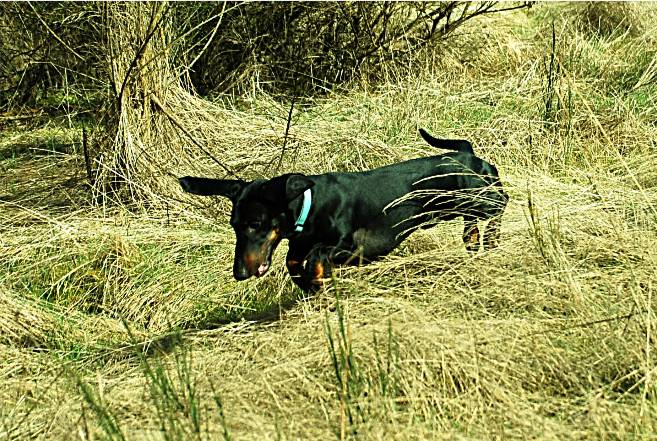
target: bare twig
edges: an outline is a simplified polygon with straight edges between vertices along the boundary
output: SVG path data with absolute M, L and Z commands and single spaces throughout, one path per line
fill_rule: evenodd
M 122 98 L 132 70 L 136 67 L 138 62 L 150 41 L 159 27 L 162 21 L 166 16 L 169 6 L 166 6 L 156 23 L 153 22 L 157 14 L 154 9 L 152 17 L 148 27 L 149 31 L 140 47 L 131 62 L 126 72 L 119 91 L 117 95 L 117 102 L 119 106 L 121 106 Z
M 295 104 L 297 97 L 296 93 L 292 98 L 288 114 L 286 123 L 286 127 L 284 135 L 284 140 L 279 159 L 276 169 L 278 171 L 282 164 L 283 158 L 285 154 L 289 133 L 291 126 L 291 122 Z
M 637 315 L 647 312 L 648 311 L 638 311 L 633 308 L 628 314 L 617 316 L 604 318 L 586 322 L 578 323 L 573 325 L 558 327 L 550 327 L 549 329 L 545 329 L 528 333 L 522 335 L 522 339 L 533 336 L 549 334 L 553 332 L 559 332 L 572 329 L 585 328 L 600 324 L 629 319 Z M 478 343 L 478 345 L 486 345 L 494 343 L 498 343 L 506 340 L 509 338 L 501 338 L 499 339 L 486 340 Z
M 166 115 L 168 119 L 186 135 L 192 143 L 196 146 L 205 154 L 221 167 L 230 175 L 239 178 L 237 174 L 228 166 L 224 164 L 217 159 L 198 142 L 183 126 L 174 115 L 167 110 L 154 94 L 151 93 L 150 97 L 154 104 Z
M 80 55 L 60 38 L 47 24 L 36 10 L 32 4 L 32 2 L 27 2 L 39 20 L 53 37 L 69 51 L 75 56 L 79 59 L 83 61 L 86 59 Z
M 90 157 L 88 149 L 88 138 L 86 128 L 86 126 L 83 126 L 83 143 L 82 141 L 83 148 L 83 152 L 85 163 L 87 176 L 89 183 L 93 188 L 94 185 L 94 181 L 92 173 Z

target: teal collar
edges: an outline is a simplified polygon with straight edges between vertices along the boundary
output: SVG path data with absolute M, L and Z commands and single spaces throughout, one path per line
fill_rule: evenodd
M 301 211 L 295 223 L 295 232 L 303 232 L 304 223 L 306 222 L 311 206 L 311 190 L 307 188 L 303 194 L 303 201 Z

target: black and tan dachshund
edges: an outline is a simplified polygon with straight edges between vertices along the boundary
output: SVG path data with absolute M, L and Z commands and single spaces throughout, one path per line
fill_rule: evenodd
M 232 201 L 231 224 L 237 234 L 233 273 L 236 280 L 262 276 L 269 270 L 273 252 L 282 239 L 289 239 L 287 267 L 293 281 L 304 291 L 316 291 L 330 274 L 333 265 L 372 261 L 389 253 L 416 229 L 431 227 L 438 221 L 464 217 L 463 241 L 470 254 L 478 251 L 481 240 L 478 225 L 478 220 L 489 220 L 482 238 L 485 248 L 495 247 L 499 241 L 501 216 L 509 199 L 503 189 L 495 166 L 474 155 L 471 143 L 463 140 L 440 140 L 420 129 L 421 136 L 432 146 L 456 151 L 434 156 L 414 159 L 363 172 L 328 173 L 319 175 L 287 174 L 267 180 L 246 181 L 192 177 L 179 178 L 183 191 L 202 196 L 220 195 Z

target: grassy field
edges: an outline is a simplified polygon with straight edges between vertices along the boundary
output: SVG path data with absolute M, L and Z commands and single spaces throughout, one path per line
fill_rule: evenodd
M 393 254 L 370 266 L 337 269 L 333 282 L 319 294 L 304 299 L 283 268 L 284 243 L 275 255 L 276 266 L 265 278 L 238 283 L 231 278 L 234 239 L 225 202 L 194 199 L 175 190 L 166 205 L 148 208 L 95 204 L 86 183 L 80 125 L 67 119 L 0 121 L 0 439 L 555 439 L 655 439 L 657 435 L 657 135 L 657 22 L 654 4 L 607 5 L 596 10 L 581 4 L 539 4 L 530 10 L 482 18 L 446 42 L 441 56 L 432 57 L 411 76 L 394 76 L 383 86 L 356 85 L 296 109 L 279 172 L 293 170 L 311 173 L 339 170 L 361 170 L 409 158 L 438 153 L 419 139 L 418 126 L 439 136 L 470 138 L 478 154 L 496 164 L 512 199 L 503 220 L 501 248 L 469 258 L 462 247 L 460 220 L 414 234 Z M 273 174 L 281 153 L 288 108 L 262 93 L 254 79 L 253 92 L 236 100 L 210 103 L 225 137 L 207 148 L 248 177 Z M 194 170 L 179 167 L 165 172 L 223 174 L 209 160 Z

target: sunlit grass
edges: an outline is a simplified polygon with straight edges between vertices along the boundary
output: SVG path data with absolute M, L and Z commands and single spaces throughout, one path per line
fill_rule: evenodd
M 365 169 L 413 157 L 439 153 L 421 141 L 416 128 L 424 127 L 437 136 L 470 139 L 477 153 L 496 164 L 511 200 L 503 219 L 501 248 L 469 258 L 460 241 L 461 223 L 451 221 L 415 234 L 389 256 L 369 266 L 337 269 L 327 289 L 306 299 L 284 271 L 285 243 L 277 251 L 268 277 L 239 283 L 231 278 L 234 236 L 227 222 L 229 203 L 184 196 L 173 179 L 151 189 L 160 199 L 139 209 L 95 202 L 85 176 L 77 128 L 5 132 L 0 138 L 0 321 L 0 438 L 79 439 L 494 439 L 650 439 L 657 431 L 655 340 L 655 269 L 657 265 L 657 158 L 652 61 L 655 53 L 654 21 L 645 20 L 641 33 L 599 35 L 578 23 L 580 11 L 574 5 L 536 5 L 530 12 L 480 20 L 485 33 L 463 33 L 431 68 L 374 88 L 356 88 L 302 104 L 295 112 L 281 169 L 277 171 L 288 107 L 254 88 L 234 106 L 229 100 L 203 104 L 223 126 L 199 128 L 196 133 L 216 154 L 248 178 L 294 170 L 309 173 Z M 223 175 L 216 165 L 196 151 L 196 162 L 171 162 L 163 173 Z M 552 49 L 561 67 L 551 90 L 547 89 L 549 54 Z M 558 17 L 557 44 L 551 48 L 551 17 Z M 466 52 L 476 42 L 479 51 Z

